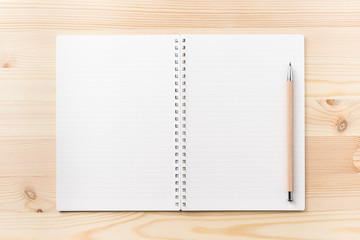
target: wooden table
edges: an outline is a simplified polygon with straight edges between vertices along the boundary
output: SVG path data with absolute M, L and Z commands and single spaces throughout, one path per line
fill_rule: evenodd
M 216 0 L 174 0 L 80 1 L 2 0 L 0 4 L 0 239 L 177 239 L 360 239 L 360 127 L 360 0 L 281 0 L 277 1 L 257 0 L 224 1 Z M 59 34 L 141 34 L 216 33 L 300 33 L 305 35 L 306 55 L 306 198 L 307 210 L 303 212 L 201 212 L 194 213 L 120 212 L 60 213 L 55 210 L 55 37 Z

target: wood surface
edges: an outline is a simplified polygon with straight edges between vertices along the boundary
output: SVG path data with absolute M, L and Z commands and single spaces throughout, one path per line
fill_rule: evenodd
M 101 1 L 97 0 L 80 1 L 2 0 L 0 4 L 0 239 L 10 240 L 21 239 L 166 239 L 176 240 L 217 239 L 360 239 L 360 14 L 360 0 L 222 0 L 152 0 Z M 195 213 L 179 212 L 175 213 L 161 212 L 116 212 L 60 213 L 55 210 L 55 38 L 57 34 L 171 34 L 176 33 L 299 33 L 305 35 L 306 75 L 306 212 L 199 212 Z

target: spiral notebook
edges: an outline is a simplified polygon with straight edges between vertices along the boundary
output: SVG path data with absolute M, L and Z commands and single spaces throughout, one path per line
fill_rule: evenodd
M 57 75 L 56 85 L 57 131 L 57 210 L 62 211 L 205 211 L 240 210 L 305 210 L 304 112 L 304 39 L 301 35 L 127 35 L 123 36 L 58 36 L 56 61 Z M 294 202 L 287 201 L 286 178 L 286 75 L 289 61 L 293 65 L 295 86 L 294 91 L 295 120 L 294 143 L 295 160 L 294 175 L 295 181 Z

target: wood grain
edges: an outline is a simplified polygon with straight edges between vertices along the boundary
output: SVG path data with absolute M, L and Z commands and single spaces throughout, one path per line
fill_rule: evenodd
M 359 171 L 360 127 L 360 0 L 298 0 L 290 1 L 244 0 L 236 1 L 194 0 L 133 0 L 77 1 L 5 0 L 0 3 L 0 239 L 170 239 L 174 240 L 197 239 L 360 239 L 360 176 Z M 60 213 L 55 210 L 55 70 L 55 37 L 60 34 L 175 34 L 180 33 L 299 33 L 305 35 L 306 91 L 306 195 L 307 210 L 303 212 L 200 212 L 196 213 L 138 212 L 108 212 Z
M 332 99 L 307 99 L 306 104 L 306 136 L 360 136 L 360 100 Z
M 188 28 L 229 27 L 233 28 L 242 27 L 343 27 L 358 26 L 359 2 L 351 0 L 323 0 L 269 1 L 264 0 L 246 1 L 236 1 L 226 0 L 222 1 L 210 0 L 185 0 L 181 1 L 163 0 L 103 1 L 90 1 L 82 0 L 74 2 L 70 0 L 60 1 L 18 1 L 3 1 L 0 15 L 0 20 L 3 29 L 15 30 L 19 28 L 28 30 L 35 29 L 49 29 L 53 30 L 64 29 L 74 29 L 78 30 L 89 29 L 134 28 Z

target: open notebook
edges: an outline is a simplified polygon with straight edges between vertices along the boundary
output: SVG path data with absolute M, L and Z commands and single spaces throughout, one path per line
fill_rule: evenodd
M 303 210 L 305 206 L 304 111 L 304 37 L 299 35 L 133 35 L 129 36 L 58 36 L 57 44 L 57 209 L 61 211 L 136 210 L 152 211 L 241 210 Z M 294 202 L 287 202 L 286 175 L 286 77 L 289 61 L 294 69 L 295 143 L 295 179 Z

